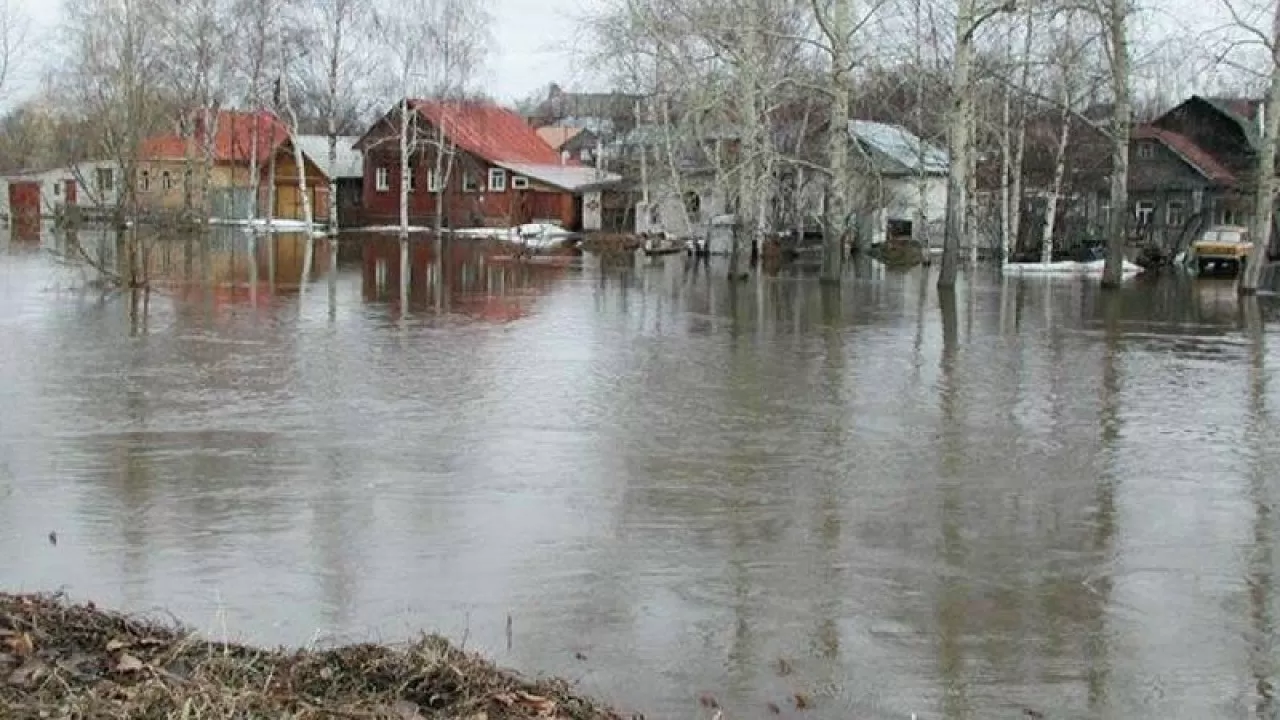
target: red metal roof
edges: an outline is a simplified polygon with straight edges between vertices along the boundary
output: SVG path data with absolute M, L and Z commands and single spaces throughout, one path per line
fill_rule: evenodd
M 486 101 L 455 101 L 411 100 L 410 105 L 435 126 L 441 127 L 446 135 L 463 150 L 493 163 L 503 162 L 536 165 L 562 165 L 560 153 L 554 149 L 516 112 Z M 574 165 L 578 164 L 571 160 L 563 164 Z
M 1224 184 L 1235 184 L 1237 180 L 1234 174 L 1217 160 L 1213 155 L 1196 145 L 1194 141 L 1184 135 L 1150 125 L 1142 125 L 1134 129 L 1133 138 L 1139 140 L 1157 140 L 1173 151 L 1209 180 Z
M 214 159 L 218 162 L 248 163 L 252 155 L 255 120 L 258 126 L 258 159 L 266 159 L 290 137 L 289 128 L 272 113 L 264 111 L 253 113 L 223 110 L 218 112 L 215 128 Z M 143 142 L 142 157 L 152 160 L 167 159 L 182 159 L 186 157 L 186 139 L 176 134 L 150 137 Z M 203 132 L 197 129 L 194 151 L 197 157 L 201 149 Z

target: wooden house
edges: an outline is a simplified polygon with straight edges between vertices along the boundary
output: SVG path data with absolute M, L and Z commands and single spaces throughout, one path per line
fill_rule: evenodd
M 180 212 L 189 206 L 212 219 L 243 219 L 255 214 L 261 218 L 274 195 L 274 217 L 281 219 L 304 219 L 304 206 L 290 130 L 279 118 L 268 112 L 219 111 L 213 114 L 212 143 L 208 143 L 203 114 L 195 113 L 195 131 L 190 138 L 175 134 L 150 137 L 144 143 L 136 174 L 138 202 L 141 207 L 149 211 Z M 323 223 L 328 211 L 328 178 L 317 164 L 304 153 L 305 179 L 314 219 Z M 200 197 L 202 181 L 199 177 L 187 178 L 188 168 L 199 174 L 207 147 L 212 149 L 212 164 L 207 197 Z M 255 157 L 258 163 L 258 196 L 255 203 L 252 194 L 252 165 Z M 274 194 L 271 190 L 271 176 L 274 168 Z
M 601 143 L 600 137 L 589 129 L 582 127 L 556 125 L 537 128 L 537 133 L 548 145 L 561 154 L 562 160 L 574 159 L 583 164 L 594 166 L 597 160 Z
M 399 102 L 354 145 L 364 155 L 363 212 L 367 224 L 390 224 L 399 220 L 401 179 L 400 123 L 407 120 L 413 148 L 408 177 L 409 215 L 413 224 L 430 225 L 438 214 L 446 227 L 487 226 L 496 227 L 535 222 L 553 222 L 569 229 L 591 230 L 600 228 L 600 189 L 620 179 L 560 155 L 517 113 L 485 101 L 408 100 L 409 118 L 401 119 Z M 453 160 L 440 163 L 450 170 L 438 178 L 436 146 L 442 135 Z

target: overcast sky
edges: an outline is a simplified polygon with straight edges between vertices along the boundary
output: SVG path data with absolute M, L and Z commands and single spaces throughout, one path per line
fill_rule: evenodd
M 522 97 L 554 81 L 568 87 L 581 86 L 587 79 L 575 69 L 574 55 L 575 18 L 582 17 L 585 0 L 491 0 L 496 24 L 493 29 L 494 52 L 488 63 L 485 81 L 486 90 L 500 100 L 509 101 Z M 15 5 L 24 8 L 42 31 L 57 26 L 63 0 L 8 0 Z
M 573 90 L 601 89 L 601 79 L 582 71 L 578 64 L 577 19 L 585 15 L 593 0 L 491 0 L 495 22 L 493 29 L 494 47 L 485 72 L 485 89 L 501 101 L 512 101 L 555 82 Z M 1163 45 L 1163 54 L 1172 55 L 1175 62 L 1184 59 L 1189 45 L 1194 49 L 1197 44 L 1192 38 L 1227 20 L 1219 0 L 1148 0 L 1147 7 L 1157 11 L 1147 13 L 1142 27 L 1133 27 L 1135 38 L 1140 44 L 1171 34 L 1178 36 L 1178 41 Z M 37 25 L 35 36 L 56 26 L 64 0 L 8 0 L 27 11 Z M 1184 77 L 1179 84 L 1192 84 L 1201 92 L 1216 92 L 1215 85 L 1222 82 L 1217 69 L 1201 70 L 1193 79 Z M 1143 73 L 1159 76 L 1164 68 L 1147 67 Z M 1249 6 L 1262 0 L 1232 0 L 1240 6 Z M 15 95 L 23 90 L 15 87 Z

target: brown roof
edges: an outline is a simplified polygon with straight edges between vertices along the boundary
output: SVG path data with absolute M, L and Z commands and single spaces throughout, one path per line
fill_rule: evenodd
M 1142 125 L 1134 129 L 1133 138 L 1137 140 L 1156 140 L 1162 143 L 1208 179 L 1214 182 L 1229 185 L 1235 184 L 1237 180 L 1234 174 L 1211 154 L 1200 147 L 1193 141 L 1184 135 L 1150 125 Z
M 582 133 L 583 128 L 575 127 L 553 126 L 546 126 L 537 129 L 537 134 L 550 146 L 554 149 L 558 150 L 574 138 Z

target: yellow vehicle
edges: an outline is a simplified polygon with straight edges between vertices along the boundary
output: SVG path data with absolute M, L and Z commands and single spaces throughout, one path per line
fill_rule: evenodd
M 1201 274 L 1212 272 L 1221 272 L 1238 273 L 1245 265 L 1252 248 L 1248 229 L 1240 226 L 1223 225 L 1210 227 L 1200 239 L 1193 244 L 1192 253 L 1197 268 Z

